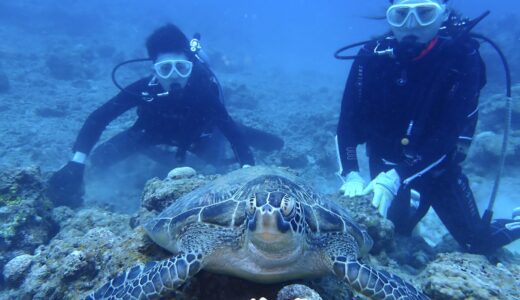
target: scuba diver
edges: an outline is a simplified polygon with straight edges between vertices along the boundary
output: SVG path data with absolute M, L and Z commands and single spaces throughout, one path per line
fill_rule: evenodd
M 125 112 L 137 106 L 137 121 L 128 129 L 116 135 L 96 148 L 90 158 L 92 166 L 104 168 L 126 158 L 135 152 L 144 152 L 158 145 L 176 146 L 175 161 L 180 164 L 184 162 L 188 151 L 207 162 L 214 164 L 222 163 L 222 135 L 228 140 L 238 162 L 242 167 L 256 164 L 249 145 L 268 151 L 279 150 L 283 145 L 283 140 L 271 134 L 235 123 L 228 113 L 223 103 L 219 82 L 201 57 L 199 35 L 190 41 L 179 28 L 171 23 L 159 28 L 148 37 L 146 44 L 149 59 L 137 59 L 124 62 L 115 67 L 112 73 L 112 79 L 121 92 L 89 115 L 79 133 L 73 148 L 73 157 L 64 167 L 52 175 L 49 181 L 47 193 L 55 205 L 80 206 L 83 200 L 83 177 L 86 159 L 108 124 Z M 115 78 L 116 71 L 120 66 L 139 61 L 153 61 L 153 75 L 138 80 L 125 88 L 120 87 Z
M 392 31 L 380 38 L 345 47 L 336 52 L 336 59 L 354 59 L 344 91 L 336 139 L 341 178 L 344 182 L 339 191 L 350 197 L 365 195 L 373 192 L 372 203 L 381 214 L 393 222 L 398 233 L 409 235 L 431 206 L 450 233 L 465 250 L 473 253 L 488 254 L 520 237 L 520 210 L 514 210 L 512 219 L 499 219 L 487 222 L 485 217 L 481 217 L 468 181 L 460 165 L 472 140 L 477 124 L 480 91 L 486 83 L 486 72 L 485 65 L 479 53 L 479 43 L 470 31 L 485 15 L 473 23 L 463 19 L 449 8 L 446 0 L 392 0 L 385 16 Z M 359 171 L 356 146 L 366 143 L 372 181 L 367 186 Z M 363 46 L 356 56 L 341 56 L 340 53 L 355 46 Z M 414 203 L 412 194 L 418 193 L 419 201 Z

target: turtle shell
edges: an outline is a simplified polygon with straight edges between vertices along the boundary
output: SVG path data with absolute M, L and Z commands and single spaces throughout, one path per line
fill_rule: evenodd
M 179 234 L 194 223 L 205 223 L 218 230 L 223 227 L 231 228 L 244 226 L 246 219 L 246 205 L 251 196 L 256 192 L 273 192 L 280 191 L 289 194 L 300 202 L 302 209 L 302 216 L 307 224 L 306 233 L 315 235 L 344 232 L 353 236 L 356 240 L 363 253 L 372 247 L 372 241 L 366 232 L 354 222 L 345 209 L 315 192 L 300 178 L 282 169 L 268 167 L 256 166 L 242 169 L 231 172 L 183 196 L 146 224 L 145 229 L 151 238 L 161 246 L 173 252 L 179 252 L 177 242 Z

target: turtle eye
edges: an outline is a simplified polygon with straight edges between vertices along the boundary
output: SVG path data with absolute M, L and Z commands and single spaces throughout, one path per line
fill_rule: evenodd
M 284 216 L 288 216 L 292 214 L 294 210 L 295 206 L 295 202 L 294 199 L 293 199 L 287 195 L 284 195 L 281 202 L 281 210 Z
M 250 214 L 254 214 L 254 213 L 256 209 L 256 196 L 254 195 L 253 194 L 249 200 L 248 211 Z

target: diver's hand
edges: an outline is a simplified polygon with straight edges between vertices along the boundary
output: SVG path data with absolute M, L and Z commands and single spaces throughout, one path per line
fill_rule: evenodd
M 243 164 L 245 165 L 242 165 L 241 169 L 242 167 L 242 169 L 249 168 L 252 166 L 248 164 Z
M 81 205 L 84 192 L 83 183 L 83 177 L 85 165 L 81 163 L 71 161 L 52 175 L 48 183 L 47 195 L 53 202 L 57 206 L 64 205 L 75 208 Z
M 365 181 L 359 174 L 359 172 L 353 171 L 346 176 L 346 180 L 340 188 L 340 192 L 345 196 L 352 197 L 350 198 L 362 195 L 363 189 L 365 185 Z
M 396 171 L 393 169 L 386 172 L 381 172 L 375 179 L 370 182 L 366 188 L 361 192 L 365 195 L 373 191 L 374 195 L 372 201 L 372 205 L 377 208 L 380 215 L 386 218 L 388 213 L 388 210 L 400 187 L 400 177 Z

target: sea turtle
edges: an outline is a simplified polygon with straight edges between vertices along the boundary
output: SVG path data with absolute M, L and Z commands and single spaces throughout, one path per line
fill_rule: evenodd
M 364 264 L 357 259 L 371 248 L 372 241 L 367 232 L 357 225 L 343 208 L 317 194 L 299 178 L 281 169 L 264 167 L 250 167 L 234 171 L 180 198 L 143 226 L 152 240 L 175 255 L 169 259 L 151 262 L 131 268 L 104 285 L 84 299 L 156 299 L 170 294 L 202 269 L 213 272 L 232 275 L 256 282 L 269 283 L 334 274 L 357 291 L 373 299 L 429 299 L 412 286 L 396 276 Z

